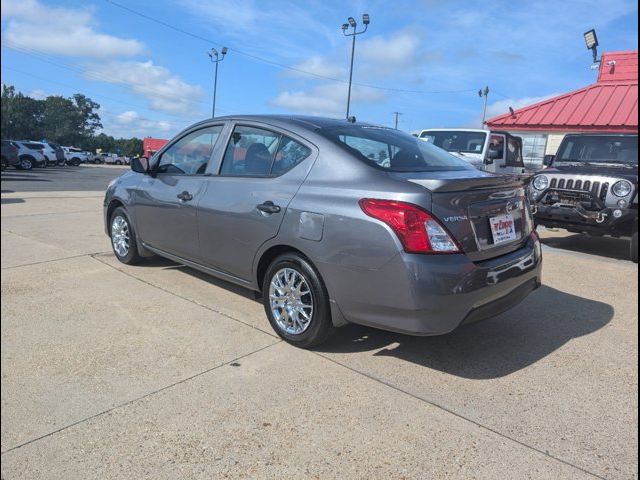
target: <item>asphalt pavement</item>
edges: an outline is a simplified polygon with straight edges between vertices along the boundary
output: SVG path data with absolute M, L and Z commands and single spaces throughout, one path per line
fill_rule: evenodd
M 441 337 L 417 338 L 352 325 L 339 330 L 329 343 L 313 351 L 298 350 L 279 340 L 269 326 L 259 301 L 249 292 L 168 261 L 156 258 L 134 267 L 122 265 L 114 257 L 103 231 L 101 204 L 105 185 L 126 168 L 102 166 L 2 172 L 2 356 L 2 478 L 389 478 L 638 478 L 638 267 L 626 259 L 627 243 L 621 240 L 592 238 L 545 230 L 544 286 L 510 312 Z

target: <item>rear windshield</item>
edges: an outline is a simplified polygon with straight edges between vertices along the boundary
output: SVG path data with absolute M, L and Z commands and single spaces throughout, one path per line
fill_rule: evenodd
M 451 131 L 425 131 L 421 133 L 420 138 L 433 144 L 450 152 L 467 153 L 475 153 L 482 154 L 487 134 L 483 132 Z
M 339 146 L 362 161 L 380 169 L 393 172 L 424 172 L 474 170 L 469 163 L 450 154 L 443 150 L 413 136 L 393 129 L 372 126 L 350 125 L 343 125 L 318 129 L 318 133 Z
M 567 136 L 561 146 L 556 157 L 557 161 L 566 162 L 603 163 L 638 164 L 638 136 L 629 136 L 583 135 L 581 136 Z

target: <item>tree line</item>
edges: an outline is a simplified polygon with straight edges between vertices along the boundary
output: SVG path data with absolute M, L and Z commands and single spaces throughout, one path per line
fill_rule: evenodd
M 25 140 L 45 140 L 67 146 L 72 146 L 93 152 L 97 150 L 131 156 L 142 154 L 143 140 L 135 137 L 127 139 L 114 137 L 103 133 L 96 134 L 103 126 L 98 112 L 100 105 L 85 95 L 77 93 L 68 98 L 57 95 L 48 96 L 44 99 L 36 99 L 23 94 L 10 85 L 2 85 L 1 102 L 1 123 L 0 127 L 2 139 Z

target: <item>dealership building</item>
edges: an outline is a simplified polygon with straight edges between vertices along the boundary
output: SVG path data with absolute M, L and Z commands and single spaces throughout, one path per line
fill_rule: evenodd
M 564 135 L 571 133 L 624 133 L 638 134 L 638 51 L 632 51 L 603 53 L 600 63 L 597 82 L 583 88 L 561 95 L 497 116 L 486 121 L 487 127 L 492 130 L 505 130 L 523 138 L 523 152 L 526 164 L 531 167 L 541 166 L 545 154 L 555 154 Z

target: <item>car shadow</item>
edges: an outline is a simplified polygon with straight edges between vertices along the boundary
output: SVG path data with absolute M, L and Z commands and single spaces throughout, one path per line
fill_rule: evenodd
M 594 237 L 584 234 L 574 234 L 574 235 L 558 237 L 547 237 L 541 239 L 542 243 L 547 246 L 558 249 L 581 253 L 596 255 L 617 260 L 626 260 L 630 261 L 630 247 L 629 240 L 609 237 Z
M 0 204 L 4 205 L 7 204 L 11 204 L 26 203 L 26 201 L 24 199 L 20 198 L 4 198 L 0 199 Z
M 395 357 L 411 363 L 460 377 L 479 380 L 504 377 L 534 364 L 575 338 L 590 334 L 602 328 L 610 322 L 614 314 L 614 308 L 610 305 L 569 294 L 550 287 L 543 286 L 516 308 L 493 319 L 462 327 L 448 335 L 433 337 L 415 337 L 354 325 L 343 327 L 325 344 L 317 347 L 317 351 L 337 354 L 375 351 L 374 357 Z
M 143 266 L 161 268 L 167 270 L 179 270 L 191 276 L 215 286 L 248 299 L 260 302 L 260 297 L 258 293 L 230 282 L 217 278 L 187 266 L 173 262 L 173 261 L 157 256 L 145 260 Z

